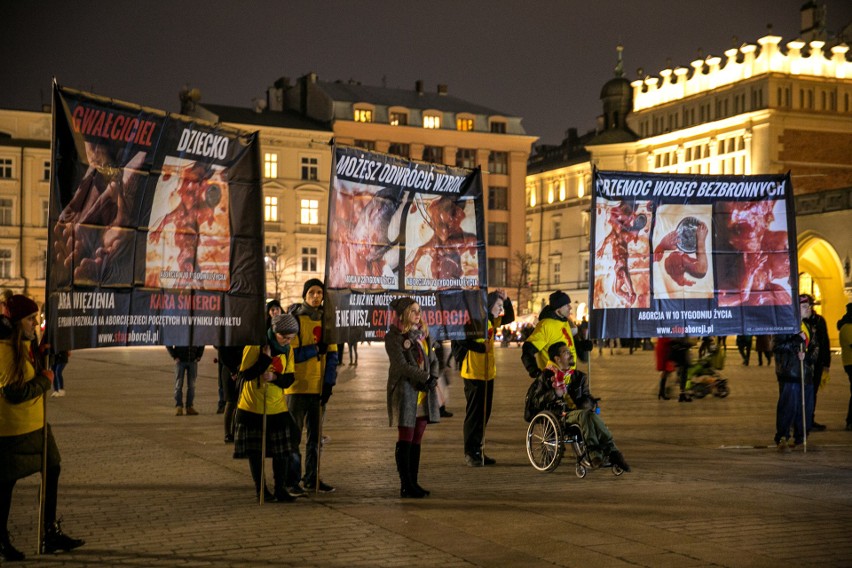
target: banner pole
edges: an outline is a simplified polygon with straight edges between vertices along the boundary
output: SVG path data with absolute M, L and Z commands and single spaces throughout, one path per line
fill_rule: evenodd
M 42 548 L 41 544 L 45 535 L 44 525 L 47 483 L 46 484 L 47 468 L 48 427 L 47 418 L 47 393 L 42 393 L 43 403 L 43 439 L 41 481 L 39 493 L 39 503 L 37 537 L 37 555 L 42 555 Z
M 261 480 L 259 496 L 259 504 L 262 505 L 265 503 L 266 482 L 265 470 L 266 448 L 267 424 L 267 403 L 268 383 L 263 384 L 263 402 L 262 425 L 261 467 Z
M 802 409 L 803 446 L 804 453 L 807 453 L 807 420 L 805 398 L 805 383 L 804 360 L 804 345 L 801 352 L 802 356 L 800 359 L 800 381 L 801 387 Z
M 321 459 L 322 436 L 323 418 L 324 411 L 322 401 L 322 391 L 320 394 L 320 403 L 317 415 L 317 458 L 315 488 L 315 495 L 319 495 L 320 481 Z M 321 361 L 321 371 L 320 375 L 321 379 L 321 392 L 324 384 L 324 378 L 327 356 L 328 358 L 328 350 Z
M 486 347 L 485 356 L 484 383 L 483 406 L 482 438 L 480 456 L 482 466 L 485 467 L 485 453 L 484 449 L 485 445 L 486 426 L 488 407 L 488 386 L 489 359 L 488 341 L 490 341 L 488 325 L 488 319 L 486 315 L 485 324 L 486 322 L 486 339 L 485 343 Z

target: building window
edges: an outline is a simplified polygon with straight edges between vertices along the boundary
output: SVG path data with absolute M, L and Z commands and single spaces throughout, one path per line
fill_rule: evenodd
M 301 270 L 304 272 L 316 272 L 318 264 L 318 251 L 317 247 L 301 247 Z
M 561 234 L 561 217 L 555 216 L 552 220 L 553 239 L 560 239 L 562 235 Z
M 441 116 L 436 114 L 424 114 L 423 119 L 423 127 L 429 129 L 441 129 Z
M 507 259 L 488 259 L 488 281 L 490 286 L 496 287 L 508 285 L 508 263 Z
M 532 223 L 529 221 L 527 221 L 525 227 L 525 242 L 529 244 L 532 240 Z
M 492 222 L 488 224 L 488 244 L 496 246 L 508 246 L 508 223 Z
M 490 174 L 508 174 L 508 154 L 505 152 L 491 152 L 489 155 L 488 169 Z
M 45 160 L 43 163 L 43 170 L 42 174 L 43 174 L 42 180 L 45 181 L 50 181 L 51 164 L 50 160 Z
M 265 221 L 270 222 L 278 222 L 278 201 L 277 197 L 267 196 L 264 199 L 264 217 Z
M 460 118 L 462 117 L 456 119 L 456 126 L 458 131 L 474 131 L 474 120 L 471 118 Z
M 354 140 L 354 146 L 364 149 L 368 151 L 375 151 L 375 142 L 366 140 Z
M 11 199 L 2 198 L 0 201 L 0 225 L 4 226 L 8 226 L 12 225 L 13 203 Z
M 397 112 L 391 112 L 389 121 L 392 126 L 406 126 L 408 123 L 408 117 L 407 113 Z
M 306 199 L 301 199 L 301 224 L 306 225 L 315 225 L 319 224 L 319 204 L 318 200 Z
M 444 160 L 444 151 L 443 147 L 431 146 L 424 146 L 423 155 L 422 157 L 423 161 L 435 163 L 439 164 L 443 164 Z
M 488 190 L 488 206 L 490 210 L 508 210 L 508 189 L 505 187 L 497 187 L 491 186 Z
M 275 153 L 264 153 L 264 177 L 268 179 L 274 179 L 278 177 L 278 155 Z
M 9 179 L 13 178 L 13 162 L 11 158 L 0 158 L 0 178 Z
M 12 250 L 7 248 L 0 248 L 0 278 L 4 279 L 8 279 L 12 278 Z
M 41 200 L 41 225 L 39 226 L 46 227 L 49 225 L 49 200 Z
M 588 282 L 589 278 L 589 258 L 585 256 L 582 260 L 582 272 L 581 276 L 583 282 Z
M 388 153 L 396 155 L 407 158 L 410 154 L 410 148 L 409 144 L 395 143 L 391 143 L 388 149 Z
M 314 181 L 318 180 L 318 158 L 314 157 L 301 157 L 301 179 Z
M 354 121 L 356 122 L 369 123 L 373 122 L 373 111 L 370 109 L 354 109 Z
M 463 167 L 472 169 L 476 167 L 476 149 L 468 149 L 460 148 L 457 150 L 456 161 L 456 167 Z
M 561 281 L 561 261 L 554 261 L 552 264 L 552 284 L 559 284 Z
M 507 127 L 506 122 L 502 121 L 492 121 L 490 125 L 490 132 L 495 133 L 505 134 Z

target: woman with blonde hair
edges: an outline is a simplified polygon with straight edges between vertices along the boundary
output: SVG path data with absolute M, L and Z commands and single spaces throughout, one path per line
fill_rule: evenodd
M 385 339 L 385 347 L 390 361 L 387 388 L 387 404 L 390 427 L 396 421 L 398 432 L 398 439 L 395 450 L 396 463 L 401 483 L 400 498 L 423 498 L 431 493 L 418 485 L 418 479 L 422 440 L 427 424 L 440 422 L 440 403 L 437 388 L 439 365 L 428 336 L 428 327 L 422 323 L 420 306 L 412 298 L 402 297 L 394 300 L 390 305 L 396 316 L 396 322 L 390 328 Z

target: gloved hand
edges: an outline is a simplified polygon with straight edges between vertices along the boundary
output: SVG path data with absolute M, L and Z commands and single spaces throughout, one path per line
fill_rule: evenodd
M 436 387 L 438 382 L 438 378 L 434 376 L 430 376 L 425 383 L 425 387 L 426 391 L 432 390 Z
M 324 342 L 320 342 L 316 344 L 317 348 L 317 351 L 319 355 L 324 355 L 327 353 L 328 349 L 328 345 Z
M 321 406 L 325 406 L 332 395 L 333 385 L 327 383 L 323 383 L 321 397 Z
M 41 374 L 49 380 L 51 384 L 54 382 L 54 374 L 51 370 L 47 369 L 41 370 Z
M 539 377 L 541 375 L 541 371 L 537 369 L 534 371 L 529 371 L 529 374 L 530 378 L 535 379 Z

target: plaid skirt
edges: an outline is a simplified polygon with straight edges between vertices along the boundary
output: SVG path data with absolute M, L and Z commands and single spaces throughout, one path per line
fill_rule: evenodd
M 267 415 L 266 432 L 266 456 L 283 458 L 289 456 L 299 447 L 300 435 L 289 412 Z M 246 459 L 250 453 L 262 454 L 262 422 L 263 416 L 246 410 L 237 409 L 235 419 L 235 441 L 233 458 L 238 459 Z

